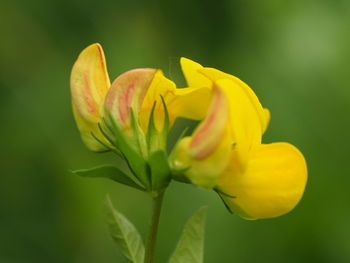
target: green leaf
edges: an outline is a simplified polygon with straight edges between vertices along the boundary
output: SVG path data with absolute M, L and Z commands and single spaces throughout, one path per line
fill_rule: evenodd
M 204 245 L 205 222 L 207 207 L 202 207 L 189 219 L 184 228 L 181 236 L 176 248 L 169 261 L 169 263 L 203 263 Z
M 88 169 L 83 169 L 72 171 L 73 173 L 83 177 L 97 178 L 100 177 L 104 178 L 108 178 L 119 183 L 144 191 L 145 189 L 134 181 L 125 173 L 116 167 L 108 165 L 104 165 Z
M 159 190 L 165 188 L 169 183 L 171 179 L 171 172 L 170 167 L 168 163 L 167 153 L 166 152 L 162 150 L 158 150 L 158 151 L 152 153 L 148 159 L 148 163 L 150 167 L 151 173 L 151 180 L 152 190 Z
M 135 227 L 124 215 L 118 212 L 114 207 L 108 195 L 106 201 L 106 206 L 107 220 L 112 238 L 120 248 L 123 255 L 125 256 L 129 263 L 143 263 L 144 259 L 145 253 L 144 245 L 140 235 Z

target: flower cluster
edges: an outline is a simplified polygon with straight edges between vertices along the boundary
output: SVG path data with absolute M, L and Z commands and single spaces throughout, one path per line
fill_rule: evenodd
M 270 117 L 269 111 L 263 107 L 252 89 L 240 79 L 212 68 L 203 67 L 199 64 L 188 59 L 181 58 L 181 66 L 188 84 L 188 88 L 176 88 L 175 84 L 164 76 L 161 70 L 149 68 L 136 69 L 125 72 L 110 83 L 103 51 L 99 44 L 93 44 L 82 51 L 73 67 L 71 77 L 71 87 L 73 112 L 84 143 L 92 151 L 114 151 L 124 158 L 136 180 L 146 191 L 154 193 L 166 188 L 171 179 L 190 183 L 208 189 L 212 189 L 218 193 L 229 210 L 237 213 L 244 218 L 251 219 L 276 217 L 286 213 L 293 209 L 302 197 L 307 178 L 306 164 L 302 153 L 294 146 L 285 142 L 266 144 L 262 144 L 262 136 L 268 125 Z M 180 138 L 168 156 L 167 138 L 174 121 L 179 117 L 201 121 L 191 136 Z

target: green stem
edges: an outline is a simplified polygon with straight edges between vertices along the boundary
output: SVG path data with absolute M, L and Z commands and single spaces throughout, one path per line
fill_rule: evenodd
M 164 195 L 164 190 L 157 195 L 157 196 L 153 198 L 153 208 L 152 219 L 149 233 L 146 251 L 145 258 L 145 263 L 153 263 L 154 261 L 155 252 L 157 236 L 159 221 L 162 204 Z

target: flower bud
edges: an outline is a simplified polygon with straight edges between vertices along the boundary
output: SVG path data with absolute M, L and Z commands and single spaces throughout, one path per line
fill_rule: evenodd
M 135 69 L 126 72 L 119 76 L 112 84 L 105 98 L 105 117 L 108 121 L 108 117 L 112 118 L 114 122 L 121 131 L 125 139 L 133 146 L 136 151 L 144 156 L 147 156 L 147 148 L 145 134 L 139 127 L 139 117 L 142 103 L 145 95 L 154 77 L 156 70 L 154 69 Z
M 170 170 L 167 158 L 167 140 L 169 131 L 176 118 L 180 116 L 185 117 L 190 116 L 194 118 L 202 117 L 203 111 L 202 109 L 192 111 L 193 107 L 193 98 L 200 96 L 205 100 L 209 100 L 209 90 L 205 88 L 177 89 L 174 83 L 165 77 L 160 70 L 145 68 L 147 69 L 137 69 L 129 71 L 119 76 L 112 84 L 105 98 L 104 117 L 107 120 L 106 125 L 114 138 L 116 147 L 124 154 L 131 168 L 136 175 L 143 183 L 148 188 L 154 189 L 158 187 L 163 187 L 170 180 Z M 164 171 L 160 171 L 158 167 L 162 167 Z
M 107 142 L 99 130 L 98 123 L 101 122 L 101 106 L 103 103 L 105 95 L 110 85 L 109 77 L 107 72 L 105 59 L 103 51 L 99 44 L 92 44 L 83 50 L 80 54 L 72 69 L 70 82 L 72 98 L 72 104 L 74 116 L 82 138 L 88 148 L 93 151 L 103 151 L 108 149 L 97 140 L 99 140 L 107 144 Z

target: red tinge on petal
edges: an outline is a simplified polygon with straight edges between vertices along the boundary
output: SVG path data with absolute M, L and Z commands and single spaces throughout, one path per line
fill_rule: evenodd
M 202 159 L 206 157 L 217 147 L 226 128 L 226 124 L 228 119 L 228 106 L 226 98 L 224 93 L 219 87 L 215 86 L 213 90 L 214 94 L 210 108 L 208 114 L 206 118 L 199 127 L 194 134 L 190 144 L 190 150 L 193 157 L 197 159 Z
M 112 84 L 110 89 L 107 94 L 105 102 L 105 108 L 111 115 L 118 124 L 122 126 L 126 126 L 129 124 L 131 107 L 133 109 L 136 116 L 138 116 L 143 99 L 156 71 L 155 69 L 143 68 L 145 69 L 136 69 L 128 71 L 119 76 Z
M 84 120 L 95 123 L 99 121 L 99 112 L 100 106 L 110 85 L 106 67 L 105 59 L 102 48 L 99 44 L 92 44 L 83 50 L 80 54 L 72 69 L 71 78 L 71 85 L 72 101 L 75 108 L 78 113 Z

